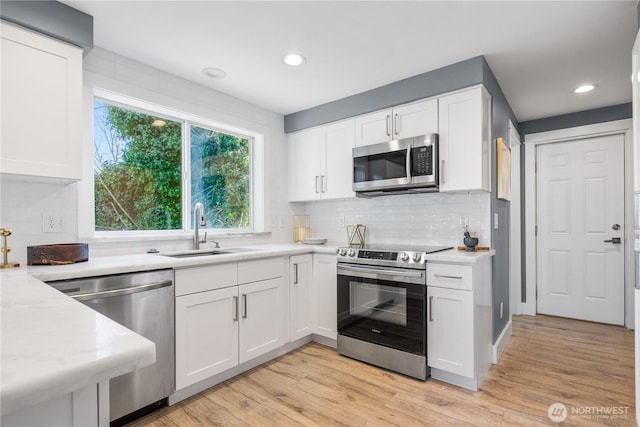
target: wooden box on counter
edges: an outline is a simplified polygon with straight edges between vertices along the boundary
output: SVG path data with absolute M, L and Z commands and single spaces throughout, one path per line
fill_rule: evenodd
M 32 246 L 27 247 L 27 265 L 61 265 L 74 263 L 88 261 L 89 252 L 87 243 L 68 243 L 66 244 L 55 244 Z

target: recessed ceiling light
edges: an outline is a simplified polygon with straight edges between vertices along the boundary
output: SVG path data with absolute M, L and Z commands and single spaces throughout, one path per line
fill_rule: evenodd
M 205 67 L 207 68 L 203 68 L 202 72 L 204 75 L 213 79 L 224 79 L 227 75 L 227 74 L 224 70 L 214 67 Z
M 293 66 L 297 66 L 301 65 L 306 62 L 306 58 L 302 55 L 297 53 L 290 53 L 283 56 L 283 62 L 288 65 Z
M 163 120 L 159 119 L 155 119 L 152 123 L 152 126 L 159 127 L 161 127 L 165 126 L 166 122 Z
M 595 84 L 586 84 L 576 88 L 573 92 L 578 94 L 580 93 L 584 93 L 589 92 L 597 88 L 597 85 Z

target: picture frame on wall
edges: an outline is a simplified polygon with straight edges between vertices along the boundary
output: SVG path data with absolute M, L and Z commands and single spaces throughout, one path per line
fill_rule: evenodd
M 496 139 L 497 159 L 497 198 L 507 201 L 511 201 L 511 148 L 504 142 L 503 138 L 500 137 Z

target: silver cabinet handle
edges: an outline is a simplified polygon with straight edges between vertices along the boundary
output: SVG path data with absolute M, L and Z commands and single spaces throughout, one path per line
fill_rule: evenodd
M 233 321 L 237 321 L 239 320 L 238 317 L 239 306 L 238 305 L 239 301 L 238 296 L 233 296 L 233 304 L 234 312 Z
M 442 184 L 446 183 L 445 182 L 445 160 L 441 160 L 441 166 L 440 175 Z
M 391 136 L 390 127 L 390 115 L 387 115 L 385 121 L 386 119 L 386 134 L 387 136 Z
M 432 322 L 433 322 L 433 311 L 432 306 L 433 296 L 429 296 L 429 321 Z
M 461 280 L 464 278 L 461 276 L 454 276 L 446 275 L 434 274 L 434 277 L 440 278 L 453 279 L 457 280 Z
M 317 193 L 321 192 L 319 190 L 318 182 L 319 176 L 315 176 L 315 192 Z
M 296 285 L 298 284 L 298 265 L 296 262 L 294 265 L 294 280 L 293 284 Z
M 326 193 L 327 189 L 327 180 L 326 175 L 322 175 L 321 178 L 321 189 L 323 193 Z
M 247 294 L 242 294 L 243 304 L 243 311 L 242 318 L 246 319 L 247 317 Z
M 399 123 L 398 118 L 399 120 L 399 115 L 396 113 L 394 116 L 394 131 L 395 135 L 399 135 Z

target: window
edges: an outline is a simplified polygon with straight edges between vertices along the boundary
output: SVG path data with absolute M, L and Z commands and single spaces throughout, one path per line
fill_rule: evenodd
M 244 138 L 201 127 L 190 125 L 190 153 L 191 195 L 194 202 L 203 202 L 207 223 L 209 228 L 233 228 L 246 229 L 250 227 L 250 171 L 249 140 Z
M 201 120 L 191 120 L 187 117 L 177 117 L 122 105 L 99 98 L 94 98 L 94 162 L 95 232 L 165 230 L 186 231 L 192 227 L 192 207 L 197 201 L 204 204 L 208 229 L 253 231 L 252 145 L 253 138 L 222 129 L 218 126 L 203 125 Z

